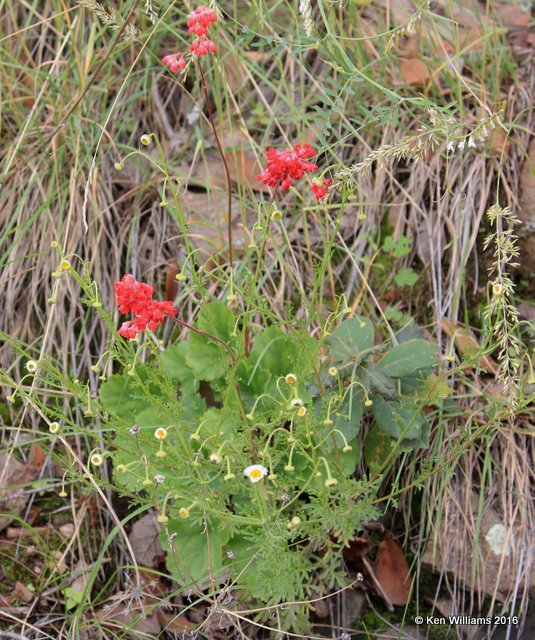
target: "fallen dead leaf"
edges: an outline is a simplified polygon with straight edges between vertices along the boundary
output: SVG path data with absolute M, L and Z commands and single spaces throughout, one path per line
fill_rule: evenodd
M 179 614 L 177 615 L 167 614 L 160 610 L 159 610 L 157 615 L 160 623 L 165 630 L 177 633 L 183 633 L 191 630 L 198 626 L 198 623 L 189 620 L 185 615 Z
M 149 515 L 145 515 L 134 523 L 129 539 L 137 562 L 141 565 L 147 567 L 156 567 L 165 554 L 163 547 L 159 539 L 159 530 L 153 517 Z
M 21 462 L 12 454 L 6 453 L 0 454 L 0 513 L 13 515 L 0 515 L 0 531 L 9 526 L 13 519 L 22 513 L 28 498 L 28 489 L 24 486 L 36 479 L 39 475 L 45 459 L 44 450 L 38 445 L 34 444 L 31 448 L 29 457 L 26 463 Z
M 409 567 L 402 550 L 396 542 L 388 535 L 378 546 L 378 553 L 373 568 L 374 575 L 382 590 L 392 604 L 397 605 L 404 605 L 408 602 L 411 586 L 411 581 Z
M 428 67 L 421 59 L 414 57 L 408 58 L 404 57 L 400 58 L 399 67 L 402 76 L 405 83 L 411 85 L 419 85 L 427 83 L 431 77 Z
M 33 600 L 35 596 L 24 584 L 19 581 L 15 582 L 15 587 L 12 594 L 15 597 L 25 603 L 29 603 Z
M 146 572 L 140 572 L 141 580 L 140 588 L 129 592 L 121 591 L 110 597 L 107 604 L 98 611 L 97 615 L 102 624 L 108 628 L 121 628 L 121 632 L 131 629 L 132 633 L 122 637 L 139 638 L 139 633 L 155 635 L 159 634 L 165 624 L 165 616 L 160 619 L 161 606 L 167 594 L 166 586 L 163 581 Z
M 367 555 L 372 548 L 372 543 L 368 538 L 362 537 L 356 537 L 350 542 L 348 547 L 344 547 L 342 551 L 344 559 L 350 562 L 354 562 L 360 560 L 363 556 Z
M 70 523 L 67 523 L 58 527 L 58 529 L 62 536 L 63 536 L 67 538 L 71 538 L 74 533 L 75 529 L 74 524 Z
M 441 323 L 442 328 L 449 337 L 454 339 L 455 345 L 460 354 L 469 358 L 477 354 L 480 349 L 480 347 L 475 337 L 471 334 L 469 329 L 463 326 L 444 319 Z M 491 358 L 487 356 L 480 356 L 477 361 L 477 365 L 481 368 L 495 375 L 499 372 L 499 368 L 496 362 Z
M 41 536 L 45 536 L 50 533 L 50 528 L 47 526 L 43 526 L 39 527 L 34 527 L 30 528 L 22 527 L 7 527 L 5 534 L 8 539 L 13 539 L 23 537 L 29 537 L 37 534 Z

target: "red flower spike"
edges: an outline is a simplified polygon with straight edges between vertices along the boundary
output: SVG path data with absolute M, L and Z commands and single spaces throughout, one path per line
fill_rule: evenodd
M 186 61 L 182 53 L 178 53 L 176 54 L 171 54 L 167 55 L 162 59 L 162 63 L 169 67 L 172 73 L 176 73 L 180 69 L 184 69 L 186 66 Z
M 213 10 L 205 6 L 201 6 L 196 9 L 187 16 L 188 20 L 187 25 L 190 34 L 194 34 L 200 37 L 208 34 L 211 23 L 217 22 L 217 16 Z
M 115 283 L 115 291 L 120 313 L 134 313 L 133 320 L 125 322 L 119 330 L 119 334 L 126 339 L 134 339 L 138 333 L 147 329 L 155 331 L 167 316 L 174 316 L 177 312 L 171 301 L 160 302 L 152 299 L 154 289 L 149 285 L 136 281 L 133 276 L 128 274 L 124 276 L 120 282 Z
M 313 182 L 311 185 L 311 189 L 313 193 L 316 200 L 321 200 L 328 195 L 328 190 L 332 183 L 332 180 L 328 179 L 323 179 L 321 184 Z
M 257 179 L 272 188 L 276 188 L 280 185 L 282 190 L 286 191 L 307 173 L 312 173 L 316 171 L 318 167 L 314 163 L 305 161 L 304 158 L 313 157 L 316 153 L 315 149 L 308 143 L 304 145 L 295 145 L 292 149 L 279 151 L 273 148 L 267 149 L 267 156 L 268 160 L 266 170 L 257 175 Z
M 200 56 L 208 55 L 210 53 L 217 53 L 217 48 L 214 42 L 205 36 L 201 36 L 201 37 L 193 41 L 190 47 L 190 52 L 195 55 Z
M 131 340 L 135 338 L 139 332 L 133 325 L 133 321 L 124 322 L 118 332 L 123 338 Z
M 141 312 L 151 300 L 154 292 L 153 286 L 136 281 L 132 275 L 128 274 L 123 276 L 121 281 L 115 283 L 115 290 L 119 311 L 124 314 L 128 313 L 132 313 L 136 314 Z

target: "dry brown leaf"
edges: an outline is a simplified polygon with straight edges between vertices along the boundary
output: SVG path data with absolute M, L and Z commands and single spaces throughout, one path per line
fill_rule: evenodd
M 214 254 L 227 246 L 227 226 L 226 222 L 227 204 L 227 195 L 223 192 L 218 190 L 206 193 L 187 191 L 179 197 L 187 216 L 188 235 L 195 247 L 205 252 L 202 256 L 203 259 Z M 233 200 L 233 246 L 237 256 L 244 252 L 245 246 L 244 231 L 241 223 L 239 205 L 238 200 Z
M 477 353 L 481 349 L 477 341 L 467 328 L 444 319 L 441 323 L 442 328 L 449 337 L 454 339 L 456 347 L 461 354 L 470 357 Z M 481 356 L 477 363 L 479 367 L 495 375 L 499 372 L 498 364 L 488 356 Z
M 140 572 L 141 583 L 139 591 L 121 592 L 115 593 L 104 607 L 97 612 L 98 619 L 110 628 L 120 627 L 123 632 L 126 625 L 131 628 L 133 633 L 124 637 L 139 639 L 139 632 L 154 635 L 159 634 L 164 624 L 160 619 L 160 606 L 167 594 L 167 588 L 163 581 L 149 573 L 144 571 Z M 135 626 L 131 624 L 136 620 Z
M 400 61 L 399 66 L 403 79 L 407 84 L 414 85 L 425 84 L 432 77 L 427 66 L 423 61 L 415 57 L 416 58 L 401 58 Z
M 530 12 L 524 10 L 512 2 L 504 2 L 506 3 L 494 2 L 493 7 L 505 27 L 526 27 L 530 25 L 531 21 L 531 16 Z
M 409 598 L 411 586 L 411 579 L 408 565 L 402 550 L 396 542 L 389 536 L 378 544 L 378 553 L 373 568 L 374 575 L 382 590 L 392 604 L 397 605 L 405 605 Z
M 372 547 L 372 545 L 369 539 L 364 537 L 356 537 L 350 542 L 348 547 L 344 547 L 342 552 L 345 560 L 352 562 L 359 560 L 364 556 L 368 554 Z
M 197 626 L 197 623 L 190 620 L 184 615 L 180 614 L 177 615 L 167 614 L 159 609 L 157 616 L 160 623 L 165 630 L 177 633 L 182 633 L 193 629 Z
M 164 550 L 159 538 L 159 530 L 153 517 L 149 515 L 145 515 L 134 523 L 129 539 L 137 562 L 141 565 L 147 567 L 156 567 L 160 559 L 165 556 Z
M 29 603 L 34 599 L 34 595 L 24 584 L 19 581 L 15 582 L 15 587 L 12 594 L 15 597 L 25 603 Z
M 40 445 L 32 445 L 27 463 L 22 463 L 12 454 L 6 453 L 0 454 L 0 512 L 4 514 L 13 514 L 13 518 L 8 515 L 0 515 L 0 531 L 6 528 L 14 518 L 22 513 L 28 498 L 28 489 L 24 486 L 37 478 L 45 460 L 45 455 Z
M 429 599 L 429 604 L 437 609 L 442 616 L 447 618 L 459 614 L 454 602 L 450 597 L 444 597 L 446 598 Z M 479 640 L 483 636 L 481 627 L 477 625 L 455 625 L 455 628 L 462 631 L 467 640 Z

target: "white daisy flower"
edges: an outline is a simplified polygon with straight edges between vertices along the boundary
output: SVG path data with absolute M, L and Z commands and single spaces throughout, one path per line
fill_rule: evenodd
M 156 439 L 162 441 L 166 439 L 168 435 L 167 429 L 160 427 L 155 430 L 154 435 Z
M 27 371 L 31 374 L 35 373 L 38 367 L 38 363 L 34 360 L 30 360 L 26 363 L 25 367 Z
M 104 460 L 103 456 L 99 453 L 95 453 L 91 455 L 90 460 L 90 461 L 92 465 L 97 467 L 102 465 L 104 461 Z
M 256 483 L 260 481 L 264 477 L 268 474 L 268 469 L 261 465 L 251 465 L 243 471 L 244 475 L 248 477 L 252 483 Z

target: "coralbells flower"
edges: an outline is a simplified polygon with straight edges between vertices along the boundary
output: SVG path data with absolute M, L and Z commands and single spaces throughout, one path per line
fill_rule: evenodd
M 198 56 L 202 56 L 217 52 L 217 48 L 214 42 L 205 36 L 202 36 L 194 41 L 190 46 L 190 52 Z
M 243 473 L 252 483 L 256 483 L 260 481 L 264 477 L 268 474 L 268 469 L 261 465 L 251 465 L 244 470 Z
M 200 6 L 189 14 L 187 24 L 189 33 L 196 36 L 190 46 L 190 53 L 198 57 L 217 52 L 217 46 L 208 36 L 211 25 L 217 21 L 216 13 L 208 7 L 204 6 Z M 175 54 L 169 54 L 162 58 L 162 62 L 174 73 L 186 67 L 186 61 L 183 53 L 179 52 Z
M 171 54 L 167 55 L 162 58 L 162 63 L 168 67 L 172 73 L 176 73 L 180 69 L 184 69 L 186 66 L 186 61 L 182 53 L 178 52 L 177 54 Z
M 200 6 L 187 16 L 188 20 L 187 24 L 189 33 L 194 34 L 200 37 L 208 34 L 211 24 L 217 22 L 217 16 L 213 10 L 205 6 Z
M 328 179 L 323 179 L 320 185 L 318 182 L 312 182 L 311 189 L 313 193 L 316 200 L 321 200 L 325 198 L 328 194 L 328 190 L 332 183 L 332 180 Z
M 115 292 L 119 310 L 123 314 L 130 313 L 134 314 L 133 320 L 123 323 L 118 334 L 127 339 L 133 339 L 141 332 L 148 329 L 154 332 L 167 316 L 174 316 L 177 312 L 172 301 L 157 301 L 153 299 L 154 290 L 152 286 L 139 282 L 131 274 L 125 274 L 121 281 L 115 283 Z
M 268 160 L 266 170 L 257 175 L 257 179 L 268 186 L 274 189 L 280 186 L 283 191 L 286 191 L 295 184 L 295 180 L 301 179 L 305 173 L 315 172 L 318 168 L 315 163 L 304 160 L 315 155 L 316 151 L 310 144 L 306 143 L 305 145 L 296 144 L 293 149 L 279 150 L 270 147 L 267 151 L 267 156 Z

